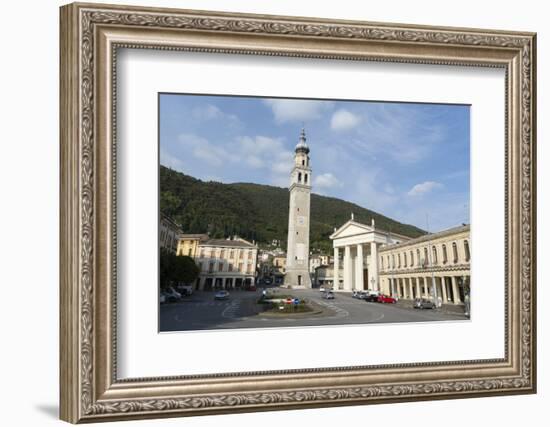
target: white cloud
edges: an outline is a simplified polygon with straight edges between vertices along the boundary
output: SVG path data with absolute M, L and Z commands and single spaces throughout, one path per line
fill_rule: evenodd
M 161 149 L 160 152 L 160 163 L 164 166 L 166 166 L 172 169 L 177 170 L 183 172 L 184 170 L 184 166 L 182 161 L 178 158 L 172 155 L 165 150 Z
M 193 134 L 180 134 L 178 138 L 181 145 L 182 145 L 186 152 L 191 154 L 196 158 L 203 161 L 211 166 L 221 166 L 226 161 L 230 161 L 235 160 L 235 156 L 231 153 L 226 151 L 223 147 L 213 144 L 208 140 Z
M 437 189 L 443 188 L 443 185 L 440 183 L 432 181 L 427 181 L 422 183 L 414 185 L 412 188 L 407 194 L 410 196 L 420 196 L 424 194 L 426 194 L 433 191 Z
M 234 114 L 229 114 L 223 111 L 218 107 L 214 105 L 208 104 L 206 105 L 197 106 L 191 109 L 190 116 L 193 121 L 202 122 L 216 120 L 220 126 L 221 125 L 219 122 L 223 122 L 223 126 L 228 126 L 231 128 L 242 128 L 242 123 L 239 118 L 239 117 Z
M 344 109 L 340 109 L 333 114 L 331 120 L 331 129 L 337 131 L 347 131 L 352 129 L 356 127 L 360 122 L 360 117 Z
M 286 175 L 274 175 L 271 177 L 270 184 L 274 186 L 286 188 L 290 185 L 290 179 L 289 175 L 284 174 Z
M 320 175 L 319 175 L 314 178 L 314 188 L 324 189 L 328 189 L 342 186 L 342 183 L 331 173 L 325 173 Z
M 206 165 L 217 168 L 241 166 L 256 169 L 264 168 L 272 174 L 272 182 L 282 182 L 279 178 L 284 177 L 287 181 L 292 165 L 293 153 L 285 149 L 282 140 L 259 135 L 254 137 L 246 136 L 239 136 L 230 141 L 221 143 L 217 141 L 212 141 L 194 134 L 180 134 L 178 138 L 180 145 L 183 149 L 186 157 L 191 157 Z M 165 165 L 177 167 L 181 171 L 183 166 L 181 161 L 167 153 L 161 152 L 161 159 Z
M 323 112 L 332 107 L 332 103 L 328 101 L 308 100 L 286 99 L 267 99 L 262 102 L 272 109 L 276 123 L 309 121 L 319 119 L 322 115 Z
M 290 172 L 294 164 L 293 160 L 293 156 L 292 152 L 288 151 L 283 151 L 278 153 L 276 157 L 271 164 L 271 171 L 276 174 L 285 175 L 288 180 L 289 178 Z
M 242 136 L 237 138 L 234 144 L 231 144 L 231 150 L 239 155 L 245 162 L 249 166 L 257 169 L 262 168 L 266 168 L 271 172 L 272 176 L 271 182 L 275 185 L 280 185 L 283 181 L 287 182 L 293 162 L 293 153 L 285 149 L 282 139 L 268 137 L 259 135 L 254 137 L 246 136 Z
M 200 119 L 209 120 L 219 118 L 223 116 L 222 111 L 216 106 L 208 104 L 203 106 L 198 106 L 192 109 L 192 114 L 195 119 Z
M 245 157 L 246 164 L 251 167 L 258 169 L 263 167 L 265 165 L 264 160 L 257 156 L 251 155 Z
M 432 152 L 440 143 L 448 138 L 448 129 L 439 123 L 437 115 L 418 109 L 414 109 L 404 105 L 388 103 L 390 104 L 367 104 L 357 107 L 359 114 L 354 109 L 354 114 L 361 118 L 355 129 L 354 137 L 345 142 L 356 152 L 381 159 L 388 157 L 402 164 L 408 164 L 420 162 L 430 156 Z
M 348 192 L 342 199 L 351 201 L 359 205 L 372 210 L 393 217 L 389 214 L 392 210 L 400 201 L 399 197 L 395 194 L 388 193 L 385 188 L 384 184 L 387 180 L 386 173 L 382 168 L 372 167 L 371 168 L 358 170 L 354 168 L 349 170 L 349 174 L 352 178 L 352 181 L 346 184 L 345 188 Z

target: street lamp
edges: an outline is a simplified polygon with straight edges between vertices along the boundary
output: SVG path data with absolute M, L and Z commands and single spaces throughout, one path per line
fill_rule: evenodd
M 432 293 L 434 301 L 435 304 L 438 305 L 438 298 L 436 285 L 434 269 L 433 268 L 433 262 L 432 258 L 433 246 L 431 249 L 429 245 L 428 246 L 428 256 L 429 266 L 432 271 Z M 429 234 L 429 224 L 428 215 L 426 212 L 426 218 L 427 230 Z

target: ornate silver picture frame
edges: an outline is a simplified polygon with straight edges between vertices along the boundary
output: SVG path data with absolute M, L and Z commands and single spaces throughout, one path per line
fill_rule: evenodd
M 60 122 L 61 147 L 60 262 L 60 418 L 72 423 L 305 408 L 530 393 L 536 392 L 536 99 L 536 36 L 532 33 L 417 26 L 290 17 L 254 15 L 75 3 L 61 7 Z M 504 267 L 504 358 L 493 359 L 330 367 L 263 371 L 122 379 L 118 376 L 117 347 L 121 342 L 117 330 L 117 220 L 116 197 L 117 53 L 121 48 L 287 57 L 338 60 L 501 68 L 506 73 L 502 96 L 505 100 L 504 181 L 505 192 Z

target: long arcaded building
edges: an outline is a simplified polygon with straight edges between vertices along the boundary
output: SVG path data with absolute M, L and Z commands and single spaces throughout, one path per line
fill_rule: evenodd
M 470 225 L 464 225 L 413 239 L 397 244 L 384 246 L 379 249 L 379 278 L 382 292 L 395 295 L 401 298 L 412 299 L 419 297 L 439 297 L 444 304 L 462 304 L 470 288 Z

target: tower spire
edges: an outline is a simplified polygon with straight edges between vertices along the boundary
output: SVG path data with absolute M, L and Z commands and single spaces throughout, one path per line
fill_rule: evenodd
M 297 153 L 301 151 L 305 152 L 307 155 L 309 152 L 309 148 L 306 142 L 307 138 L 306 139 L 305 127 L 303 124 L 300 134 L 299 141 L 295 148 L 295 149 Z

